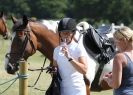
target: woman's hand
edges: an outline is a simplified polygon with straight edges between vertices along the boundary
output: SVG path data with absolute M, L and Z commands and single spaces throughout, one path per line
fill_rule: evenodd
M 111 87 L 112 81 L 112 72 L 110 72 L 105 74 L 104 73 L 103 80 L 105 80 L 107 82 L 110 87 Z
M 68 50 L 67 46 L 62 46 L 62 51 L 64 55 L 68 58 L 71 58 L 70 54 Z
M 103 77 L 103 79 L 107 80 L 105 79 L 109 78 L 112 79 L 112 72 L 108 72 L 110 73 L 105 73 Z

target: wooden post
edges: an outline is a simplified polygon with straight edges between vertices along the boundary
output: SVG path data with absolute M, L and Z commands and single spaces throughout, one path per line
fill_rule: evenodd
M 20 65 L 19 72 L 20 77 L 19 80 L 19 95 L 28 95 L 28 79 L 27 75 L 28 69 L 28 65 L 24 59 L 21 59 L 19 62 L 19 67 Z

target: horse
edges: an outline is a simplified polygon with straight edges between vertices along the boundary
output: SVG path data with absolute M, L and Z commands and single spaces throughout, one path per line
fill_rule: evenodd
M 5 63 L 5 68 L 8 74 L 15 74 L 16 71 L 18 71 L 19 67 L 18 61 L 22 58 L 26 59 L 27 61 L 28 57 L 34 55 L 37 49 L 39 51 L 48 58 L 51 62 L 52 64 L 53 58 L 53 54 L 54 48 L 58 46 L 60 41 L 59 42 L 59 37 L 58 33 L 52 32 L 52 31 L 48 29 L 48 27 L 42 24 L 42 23 L 30 21 L 26 16 L 23 16 L 23 18 L 19 20 L 13 17 L 12 16 L 12 20 L 14 24 L 12 29 L 13 31 L 10 48 L 9 49 L 8 53 L 6 54 Z M 89 66 L 87 74 L 85 75 L 87 80 L 85 81 L 86 83 L 87 95 L 90 95 L 91 84 L 94 79 L 95 75 L 99 65 L 97 61 L 89 54 L 88 55 L 88 61 L 89 59 L 88 68 Z M 105 71 L 108 72 L 110 72 L 112 68 L 112 58 L 111 61 L 109 59 L 108 64 L 105 64 L 103 71 L 102 69 L 103 73 L 99 75 L 101 76 L 101 78 Z M 103 90 L 111 89 L 107 84 L 105 81 L 101 80 L 98 84 L 100 85 L 101 89 L 100 91 Z M 83 41 L 82 43 L 83 37 L 82 33 L 75 32 L 77 33 L 75 37 L 80 45 L 83 45 Z M 107 69 L 109 70 L 106 70 Z
M 8 28 L 7 29 L 6 21 L 4 15 L 4 13 L 2 11 L 0 14 L 0 35 L 2 35 L 4 39 L 9 39 L 10 37 L 10 32 Z
M 40 22 L 48 27 L 48 29 L 54 31 L 52 32 L 56 32 L 58 26 L 59 20 L 40 20 Z

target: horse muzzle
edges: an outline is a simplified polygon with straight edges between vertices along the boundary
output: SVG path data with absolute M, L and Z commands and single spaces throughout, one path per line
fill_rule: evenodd
M 7 73 L 10 74 L 16 74 L 16 73 L 19 69 L 19 67 L 17 66 L 15 66 L 10 63 L 9 63 L 6 68 Z

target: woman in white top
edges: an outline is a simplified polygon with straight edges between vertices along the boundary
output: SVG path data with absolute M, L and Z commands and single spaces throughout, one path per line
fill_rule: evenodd
M 76 21 L 74 19 L 70 18 L 64 18 L 60 20 L 58 27 L 59 36 L 60 40 L 60 45 L 55 48 L 54 51 L 53 58 L 53 62 L 54 66 L 58 67 L 60 76 L 62 80 L 60 84 L 61 84 L 61 95 L 86 95 L 86 88 L 84 80 L 83 75 L 86 74 L 87 70 L 87 60 L 86 56 L 87 56 L 86 52 L 81 49 L 84 47 L 79 46 L 79 44 L 74 40 L 74 36 L 76 31 Z

